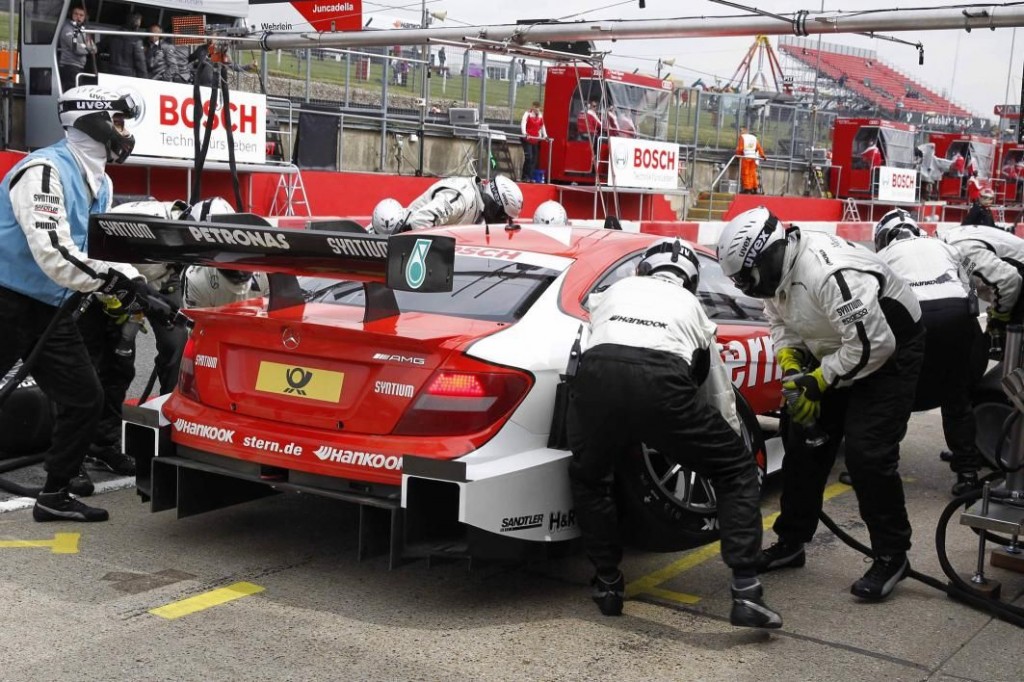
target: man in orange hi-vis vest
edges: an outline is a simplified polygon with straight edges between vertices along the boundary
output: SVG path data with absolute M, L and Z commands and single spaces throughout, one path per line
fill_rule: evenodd
M 748 128 L 742 127 L 736 149 L 735 154 L 741 158 L 740 165 L 741 193 L 760 193 L 758 170 L 759 160 L 767 158 L 756 136 L 748 132 Z

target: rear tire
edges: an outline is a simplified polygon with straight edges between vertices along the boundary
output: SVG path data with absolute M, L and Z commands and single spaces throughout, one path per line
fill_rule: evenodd
M 995 456 L 999 438 L 1006 419 L 1012 415 L 1015 409 L 1003 394 L 991 391 L 978 391 L 972 398 L 972 407 L 975 419 L 976 429 L 976 443 L 980 452 L 990 467 L 995 467 Z M 1009 450 L 1009 433 L 1002 445 L 1002 456 L 1006 456 Z
M 26 379 L 10 396 L 0 410 L 0 459 L 41 452 L 49 447 L 53 425 L 51 403 L 39 387 L 30 379 Z M 0 389 L 6 384 L 6 377 L 0 380 Z M 9 378 L 20 365 L 16 365 L 8 375 Z
M 718 539 L 717 500 L 714 489 L 710 482 L 653 451 L 644 447 L 625 460 L 616 474 L 619 508 L 623 516 L 622 535 L 631 545 L 645 550 L 666 552 L 679 551 L 707 544 Z M 766 467 L 765 445 L 756 416 L 744 399 L 734 388 L 737 410 L 748 452 L 755 453 L 759 485 L 763 484 Z

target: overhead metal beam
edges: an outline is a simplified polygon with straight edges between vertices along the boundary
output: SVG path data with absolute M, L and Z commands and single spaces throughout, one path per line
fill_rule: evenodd
M 302 34 L 265 32 L 260 36 L 260 45 L 266 50 L 314 47 L 362 47 L 386 45 L 421 45 L 428 41 L 439 40 L 461 42 L 472 38 L 517 44 L 622 39 L 660 39 L 768 35 L 793 35 L 802 36 L 819 34 L 917 31 L 926 30 L 989 29 L 1024 26 L 1024 6 L 987 5 L 965 5 L 938 9 L 896 9 L 888 11 L 841 13 L 802 11 L 779 18 L 760 16 L 701 16 L 648 20 L 619 20 L 560 23 L 556 22 L 527 25 L 505 25 Z

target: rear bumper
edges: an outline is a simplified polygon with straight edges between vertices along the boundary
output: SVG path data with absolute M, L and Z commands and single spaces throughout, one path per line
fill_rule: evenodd
M 125 406 L 123 429 L 124 451 L 137 462 L 137 492 L 154 512 L 175 509 L 179 519 L 274 494 L 291 492 L 315 495 L 359 505 L 359 558 L 387 551 L 392 568 L 406 558 L 444 556 L 511 559 L 537 555 L 545 545 L 578 537 L 568 480 L 568 452 L 541 448 L 477 464 L 473 455 L 449 462 L 405 454 L 400 486 L 329 476 L 257 461 L 239 459 L 172 441 L 172 424 L 162 415 L 163 397 L 141 406 Z

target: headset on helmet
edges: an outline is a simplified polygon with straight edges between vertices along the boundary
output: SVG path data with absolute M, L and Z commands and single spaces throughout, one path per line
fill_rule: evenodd
M 558 202 L 551 199 L 540 204 L 535 211 L 533 218 L 534 224 L 559 225 L 569 225 L 566 209 Z
M 907 211 L 902 209 L 895 209 L 885 214 L 875 226 L 874 235 L 874 243 L 876 252 L 883 249 L 895 240 L 922 236 L 922 232 L 919 226 Z
M 80 130 L 91 138 L 105 145 L 107 149 L 107 160 L 122 163 L 131 155 L 135 145 L 135 137 L 124 127 L 124 120 L 138 117 L 141 109 L 130 94 L 121 94 L 97 85 L 88 85 L 68 89 L 60 97 L 58 103 L 58 111 L 61 124 L 65 129 L 74 128 Z
M 406 223 L 408 216 L 407 210 L 396 200 L 392 198 L 387 198 L 380 201 L 375 208 L 372 215 L 370 228 L 373 233 L 387 235 L 395 233 Z
M 645 251 L 643 257 L 637 266 L 636 271 L 637 276 L 647 276 L 666 271 L 682 279 L 685 287 L 695 295 L 699 281 L 699 262 L 695 253 L 690 245 L 676 238 L 665 238 L 655 242 Z
M 722 270 L 745 295 L 761 298 L 771 298 L 781 281 L 786 242 L 786 230 L 775 215 L 763 206 L 742 213 L 727 224 L 723 230 L 717 246 L 717 254 Z
M 515 220 L 520 215 L 523 204 L 523 195 L 517 184 L 509 178 L 503 175 L 497 175 L 488 184 L 490 196 L 494 201 L 508 220 Z

